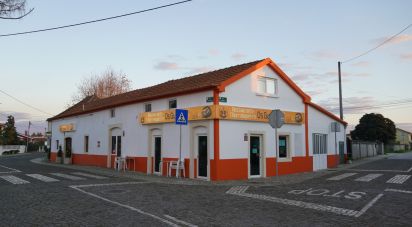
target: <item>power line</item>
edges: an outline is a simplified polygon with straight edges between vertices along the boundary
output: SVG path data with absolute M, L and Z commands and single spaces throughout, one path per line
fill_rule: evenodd
M 156 7 L 138 11 L 133 12 L 115 16 L 103 18 L 99 19 L 72 24 L 61 26 L 49 28 L 34 30 L 22 32 L 5 34 L 0 35 L 0 37 L 13 36 L 22 35 L 26 34 L 42 32 L 60 29 L 71 27 L 79 26 L 103 21 L 115 19 L 132 15 L 137 14 L 143 13 L 145 12 L 157 10 L 159 9 L 168 7 L 185 3 L 192 1 L 193 0 L 184 0 L 186 1 L 182 1 L 169 4 Z
M 48 113 L 31 105 L 24 102 L 5 92 L 1 90 L 0 91 L 0 92 L 6 95 L 16 101 L 26 106 L 38 111 L 48 115 L 50 116 L 54 115 L 53 114 Z
M 342 63 L 346 63 L 361 57 L 368 54 L 369 53 L 375 50 L 392 40 L 406 30 L 412 26 L 412 24 L 410 24 L 407 26 L 399 32 L 387 39 L 378 45 L 368 50 L 363 53 L 351 58 L 341 62 Z

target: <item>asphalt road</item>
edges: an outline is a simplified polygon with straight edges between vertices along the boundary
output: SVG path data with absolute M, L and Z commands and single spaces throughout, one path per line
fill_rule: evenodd
M 68 169 L 55 166 L 42 165 L 30 162 L 34 158 L 39 157 L 45 154 L 34 154 L 0 158 L 0 226 L 157 226 L 312 226 L 412 226 L 412 152 L 387 159 L 382 159 L 349 169 L 336 171 L 330 170 L 325 175 L 301 182 L 277 185 L 261 182 L 254 184 L 247 182 L 231 185 L 201 184 L 197 185 L 181 184 L 170 184 L 170 179 L 166 181 L 154 181 L 150 177 L 137 180 L 119 176 L 105 176 L 99 172 Z M 291 178 L 300 176 L 290 174 Z

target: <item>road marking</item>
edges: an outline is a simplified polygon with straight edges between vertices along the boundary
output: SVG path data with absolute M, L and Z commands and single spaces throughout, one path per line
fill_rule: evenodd
M 226 193 L 231 194 L 242 193 L 246 192 L 246 190 L 250 187 L 248 186 L 233 186 L 235 187 L 231 187 Z
M 357 174 L 358 173 L 345 173 L 343 174 L 326 179 L 329 180 L 335 180 L 333 181 L 341 180 L 345 178 L 350 177 Z
M 13 168 L 7 167 L 3 165 L 0 165 L 0 167 L 11 170 L 13 171 L 0 172 L 1 173 L 11 173 L 16 172 L 20 172 L 22 171 Z
M 49 173 L 52 175 L 67 179 L 74 180 L 85 180 L 85 178 L 80 177 L 66 174 L 60 173 Z
M 410 175 L 397 175 L 393 177 L 386 182 L 387 183 L 402 184 L 406 181 L 412 176 Z
M 372 172 L 394 172 L 403 173 L 407 173 L 412 171 L 412 167 L 407 170 L 386 170 L 370 169 L 348 169 L 343 171 L 355 171 Z
M 412 194 L 412 191 L 403 190 L 393 189 L 387 188 L 389 189 L 385 189 L 385 191 L 396 192 L 404 193 L 408 194 Z
M 165 217 L 170 219 L 178 223 L 188 226 L 193 227 L 197 227 L 197 225 L 192 224 L 185 221 L 183 221 L 169 215 L 164 215 Z
M 288 199 L 263 195 L 247 193 L 243 192 L 238 192 L 240 186 L 237 186 L 230 189 L 225 193 L 229 194 L 245 197 L 277 203 L 309 209 L 313 209 L 315 210 L 329 212 L 341 215 L 349 216 L 354 217 L 359 217 L 365 213 L 369 209 L 384 195 L 382 194 L 378 195 L 367 204 L 359 211 L 343 208 L 335 207 L 327 205 L 318 204 L 314 203 Z
M 91 193 L 79 188 L 80 187 L 86 187 L 86 185 L 80 185 L 78 186 L 69 186 L 72 188 L 78 191 L 88 195 L 107 202 L 110 203 L 114 204 L 118 206 L 123 207 L 141 214 L 144 215 L 151 217 L 162 222 L 171 226 L 177 227 L 180 226 L 168 220 L 150 213 L 144 211 L 140 209 L 124 204 L 114 201 L 108 199 L 98 195 Z M 116 185 L 121 185 L 119 184 L 96 184 L 94 185 L 88 185 L 87 187 L 97 186 Z M 125 182 L 122 184 L 136 184 L 147 183 L 149 182 Z
M 377 202 L 383 195 L 384 194 L 380 194 L 378 195 L 373 199 L 359 211 L 358 212 L 355 216 L 355 217 L 359 217 L 363 214 Z
M 8 175 L 4 176 L 0 176 L 0 178 L 1 178 L 13 184 L 23 184 L 30 183 L 30 182 L 19 178 L 11 175 Z
M 355 180 L 355 181 L 368 182 L 377 178 L 383 175 L 384 174 L 367 174 L 367 175 L 360 177 L 356 179 Z
M 107 177 L 96 175 L 87 173 L 79 172 L 73 172 L 70 174 L 73 174 L 86 177 L 97 179 L 107 179 Z
M 121 182 L 119 183 L 112 183 L 96 184 L 79 185 L 74 185 L 70 187 L 74 187 L 79 188 L 87 187 L 91 187 L 108 186 L 112 186 L 123 185 L 140 184 L 147 184 L 152 182 Z
M 39 174 L 25 174 L 28 176 L 39 180 L 45 182 L 56 182 L 60 180 L 53 178 Z

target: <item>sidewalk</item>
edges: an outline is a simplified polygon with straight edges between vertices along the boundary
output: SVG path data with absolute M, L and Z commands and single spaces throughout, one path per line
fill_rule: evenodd
M 92 166 L 70 165 L 57 164 L 48 162 L 45 158 L 38 158 L 31 160 L 34 163 L 69 169 L 75 170 L 79 170 L 112 177 L 122 177 L 134 180 L 148 181 L 150 182 L 164 184 L 191 185 L 216 186 L 234 186 L 239 185 L 262 186 L 269 185 L 273 186 L 280 185 L 286 185 L 293 184 L 335 173 L 339 171 L 355 167 L 370 162 L 395 156 L 399 154 L 389 154 L 385 155 L 381 155 L 355 161 L 351 164 L 341 164 L 336 168 L 329 169 L 312 172 L 302 173 L 283 175 L 275 177 L 259 178 L 247 180 L 242 180 L 220 181 L 214 182 L 196 179 L 180 178 L 150 175 L 143 173 L 131 171 L 117 171 L 113 169 Z

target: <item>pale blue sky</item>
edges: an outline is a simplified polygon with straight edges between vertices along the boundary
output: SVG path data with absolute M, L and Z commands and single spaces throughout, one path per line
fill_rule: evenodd
M 0 37 L 0 82 L 0 89 L 48 113 L 56 114 L 64 110 L 81 79 L 86 76 L 104 71 L 108 67 L 123 71 L 132 81 L 133 88 L 140 88 L 207 70 L 221 68 L 267 57 L 271 58 L 311 96 L 315 102 L 330 109 L 336 107 L 338 94 L 337 74 L 337 61 L 350 58 L 372 47 L 412 23 L 412 1 L 371 1 L 329 1 L 325 0 L 305 1 L 195 0 L 185 4 L 118 19 L 66 29 L 12 37 Z M 372 105 L 380 105 L 407 99 L 412 101 L 411 83 L 412 59 L 412 27 L 392 42 L 363 57 L 342 66 L 344 78 L 343 91 L 346 106 L 362 107 Z M 22 20 L 0 20 L 0 34 L 11 33 L 63 25 L 127 13 L 175 2 L 166 0 L 126 1 L 78 1 L 40 1 L 28 0 L 29 8 L 34 7 L 34 12 Z M 406 104 L 377 109 L 361 109 L 346 111 L 345 118 L 350 124 L 356 124 L 363 114 L 369 112 L 379 112 L 390 118 L 403 128 L 412 131 L 412 102 Z M 40 121 L 48 117 L 15 101 L 0 93 L 0 122 L 5 120 L 5 114 L 15 113 L 20 131 L 29 119 L 35 121 L 33 127 L 37 132 L 45 127 Z

